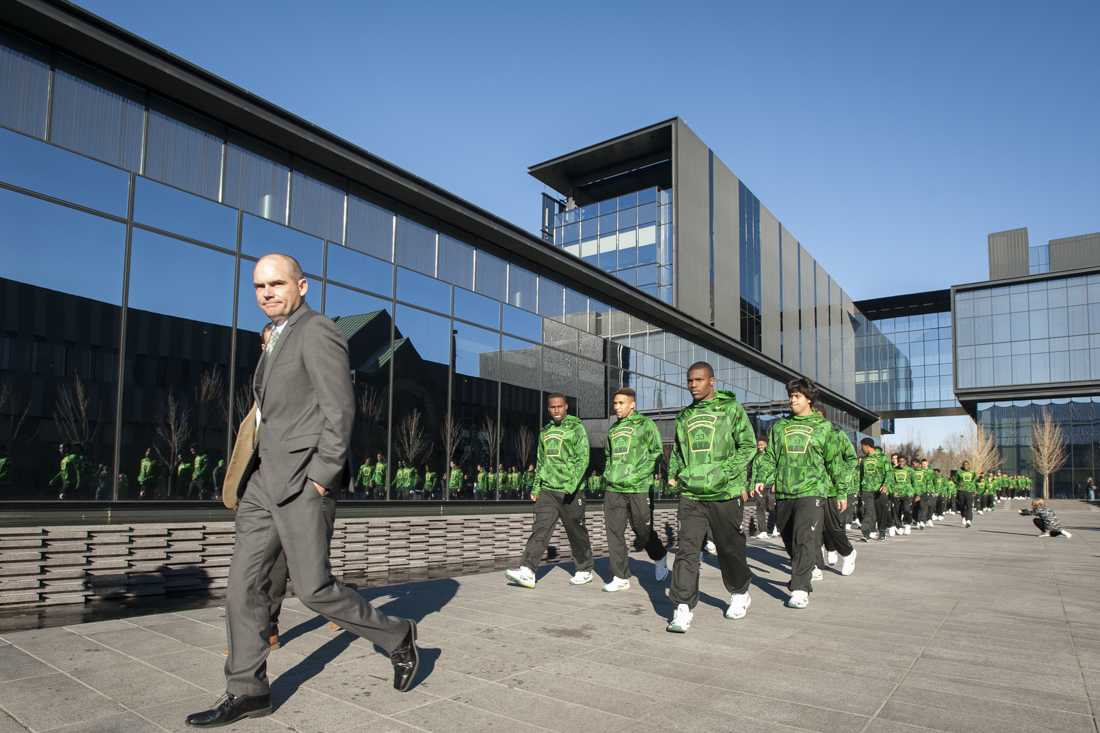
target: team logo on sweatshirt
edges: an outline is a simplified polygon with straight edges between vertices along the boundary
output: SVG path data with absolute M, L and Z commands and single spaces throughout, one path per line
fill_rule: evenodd
M 686 419 L 685 424 L 690 449 L 693 454 L 709 453 L 713 446 L 716 427 L 719 416 L 712 414 L 696 414 Z
M 566 436 L 565 431 L 560 428 L 548 428 L 544 430 L 541 438 L 546 458 L 551 458 L 560 457 L 562 454 L 562 449 Z
M 785 450 L 788 454 L 804 454 L 808 452 L 812 443 L 813 427 L 808 425 L 789 424 L 784 427 L 783 433 Z
M 630 448 L 635 430 L 634 426 L 628 425 L 614 427 L 610 432 L 611 451 L 613 456 L 619 458 L 626 458 L 629 454 Z

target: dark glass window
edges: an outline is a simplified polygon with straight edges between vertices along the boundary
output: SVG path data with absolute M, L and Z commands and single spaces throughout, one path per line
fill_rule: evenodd
M 503 260 L 478 249 L 476 253 L 475 268 L 476 273 L 475 290 L 480 293 L 484 294 L 502 301 L 506 300 L 507 265 Z
M 498 424 L 498 399 L 500 366 L 499 333 L 456 322 L 453 324 L 454 352 L 454 369 L 450 415 L 446 424 L 450 432 L 448 468 L 460 474 L 449 483 L 449 499 L 491 498 L 487 466 L 499 462 L 499 440 L 502 433 Z M 480 472 L 482 483 L 475 487 Z
M 393 238 L 394 216 L 392 212 L 354 196 L 348 196 L 347 235 L 348 245 L 363 252 L 388 261 L 393 260 Z
M 399 216 L 397 219 L 395 253 L 398 264 L 418 271 L 431 276 L 436 275 L 436 234 L 434 230 Z
M 233 308 L 234 257 L 142 230 L 133 231 L 123 409 L 122 470 L 136 478 L 142 457 L 148 453 L 157 463 L 160 480 L 145 486 L 145 498 L 213 500 L 216 494 L 214 467 L 227 460 L 227 428 L 230 411 L 229 362 Z M 192 297 L 180 298 L 173 284 L 187 283 Z M 140 487 L 132 486 L 131 496 L 119 498 L 137 498 Z
M 0 178 L 14 185 L 29 189 L 106 213 L 122 217 L 126 216 L 129 178 L 125 172 L 11 131 L 0 129 Z
M 323 244 L 321 240 L 281 225 L 246 214 L 243 218 L 242 245 L 240 250 L 246 254 L 258 257 L 275 252 L 291 255 L 297 259 L 305 272 L 312 274 L 322 274 Z
M 439 251 L 438 274 L 439 278 L 458 286 L 468 289 L 473 288 L 474 270 L 474 247 L 446 235 L 439 235 Z
M 49 81 L 48 49 L 0 30 L 0 124 L 40 138 L 44 137 L 48 103 Z
M 563 316 L 564 290 L 563 286 L 545 277 L 540 277 L 539 282 L 539 313 L 545 316 L 561 320 Z
M 237 212 L 233 209 L 171 187 L 159 184 L 142 177 L 137 177 L 134 218 L 138 222 L 230 249 L 236 249 Z
M 64 59 L 54 73 L 50 138 L 54 143 L 135 172 L 139 170 L 144 130 L 144 107 L 139 101 L 142 94 L 136 89 L 70 59 Z
M 503 316 L 503 327 L 506 332 L 528 339 L 542 341 L 542 319 L 538 316 L 505 304 Z
M 402 268 L 398 268 L 397 279 L 397 298 L 408 303 L 425 307 L 442 313 L 449 314 L 451 310 L 451 287 L 445 283 L 430 277 L 413 272 Z
M 457 287 L 454 292 L 454 317 L 470 321 L 496 329 L 500 327 L 500 314 L 501 304 L 493 299 L 475 294 Z
M 115 415 L 124 230 L 121 224 L 5 190 L 0 190 L 0 261 L 5 262 L 0 283 L 0 364 L 0 389 L 11 395 L 3 410 L 4 440 L 10 462 L 4 496 L 19 499 L 104 499 L 111 498 Z M 71 457 L 62 472 L 61 463 L 67 455 Z M 22 421 L 8 419 L 26 412 Z
M 508 289 L 509 294 L 508 301 L 511 305 L 530 310 L 535 310 L 536 300 L 536 275 L 514 264 L 509 264 Z
M 358 288 L 374 292 L 389 297 L 393 292 L 393 267 L 390 263 L 335 244 L 328 244 L 328 265 L 327 274 L 330 281 L 337 281 Z
M 267 219 L 282 223 L 286 222 L 287 189 L 289 170 L 287 166 L 276 161 L 274 152 L 257 143 L 249 143 L 249 149 L 232 143 L 226 149 L 224 180 L 224 202 Z
M 343 243 L 344 193 L 341 189 L 295 170 L 292 174 L 291 191 L 290 221 L 291 225 L 333 242 Z
M 205 120 L 201 126 L 193 126 L 182 121 L 196 116 L 162 100 L 154 100 L 148 112 L 148 127 L 144 175 L 154 179 L 215 200 L 219 199 L 223 148 L 223 134 L 209 132 L 218 126 Z

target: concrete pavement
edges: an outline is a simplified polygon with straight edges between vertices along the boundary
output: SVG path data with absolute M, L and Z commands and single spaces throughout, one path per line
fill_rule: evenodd
M 1029 520 L 1003 508 L 962 530 L 956 516 L 942 526 L 883 544 L 861 544 L 855 576 L 827 573 L 805 611 L 784 608 L 788 562 L 778 541 L 750 541 L 754 601 L 748 618 L 733 622 L 722 617 L 727 597 L 712 558 L 702 572 L 702 598 L 691 631 L 682 637 L 663 631 L 671 609 L 646 560 L 632 562 L 641 582 L 617 594 L 567 584 L 569 567 L 544 567 L 535 591 L 506 586 L 501 572 L 363 590 L 389 613 L 419 617 L 424 656 L 422 682 L 406 695 L 392 691 L 389 662 L 365 642 L 333 631 L 292 599 L 283 615 L 283 647 L 270 657 L 276 713 L 225 729 L 247 731 L 638 731 L 803 731 L 899 733 L 1055 730 L 1096 733 L 1096 710 L 1100 703 L 1100 510 L 1076 502 L 1055 503 L 1073 539 L 1038 539 Z M 0 635 L 0 731 L 122 732 L 183 731 L 185 714 L 210 706 L 223 691 L 224 608 L 209 608 Z

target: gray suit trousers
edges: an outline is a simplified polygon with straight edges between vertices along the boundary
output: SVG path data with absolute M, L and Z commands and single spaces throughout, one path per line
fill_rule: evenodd
M 229 651 L 225 666 L 228 692 L 235 695 L 264 695 L 270 692 L 266 671 L 270 617 L 270 578 L 281 553 L 285 553 L 287 567 L 298 597 L 307 607 L 348 631 L 369 640 L 390 654 L 403 642 L 410 628 L 408 621 L 387 616 L 371 606 L 358 592 L 338 582 L 332 575 L 329 560 L 329 526 L 322 496 L 308 482 L 301 492 L 279 505 L 264 485 L 262 465 L 251 478 L 236 513 L 236 542 L 228 581 L 227 628 Z

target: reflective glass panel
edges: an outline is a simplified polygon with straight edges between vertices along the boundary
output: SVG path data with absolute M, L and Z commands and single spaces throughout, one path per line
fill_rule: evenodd
M 393 266 L 389 263 L 351 249 L 330 243 L 327 248 L 328 258 L 327 274 L 330 281 L 336 281 L 386 296 L 393 295 Z
M 322 274 L 323 242 L 316 238 L 270 221 L 246 214 L 243 218 L 243 226 L 241 252 L 258 257 L 275 252 L 291 255 L 297 259 L 305 272 L 317 275 Z
M 234 250 L 236 246 L 237 212 L 233 209 L 171 187 L 160 184 L 143 177 L 137 177 L 134 207 L 134 221 Z

